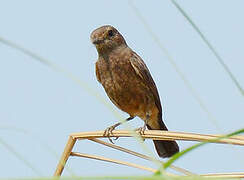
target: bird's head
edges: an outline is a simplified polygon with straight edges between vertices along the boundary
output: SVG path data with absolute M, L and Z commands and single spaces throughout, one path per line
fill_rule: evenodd
M 92 32 L 90 37 L 93 44 L 95 45 L 98 52 L 100 54 L 108 53 L 117 48 L 122 46 L 126 46 L 126 43 L 122 35 L 113 27 L 109 25 L 105 25 L 96 29 Z

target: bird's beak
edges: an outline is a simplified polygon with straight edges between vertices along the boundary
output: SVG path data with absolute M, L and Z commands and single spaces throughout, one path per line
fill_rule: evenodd
M 96 38 L 92 40 L 92 43 L 96 45 L 99 44 L 100 44 L 104 41 L 101 39 Z

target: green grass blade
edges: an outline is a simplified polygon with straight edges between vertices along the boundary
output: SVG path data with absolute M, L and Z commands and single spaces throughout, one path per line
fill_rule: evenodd
M 55 71 L 61 73 L 70 79 L 81 87 L 87 92 L 91 95 L 93 96 L 107 107 L 120 122 L 125 122 L 124 118 L 115 110 L 113 108 L 110 103 L 101 96 L 100 93 L 95 90 L 91 87 L 89 85 L 87 82 L 81 80 L 65 69 L 57 65 L 37 54 L 32 52 L 29 50 L 8 40 L 1 37 L 0 38 L 0 42 L 1 42 L 7 46 L 18 50 L 24 53 L 25 55 L 29 56 L 45 65 L 46 65 Z M 135 139 L 137 139 L 141 146 L 144 151 L 153 159 L 155 159 L 155 156 L 149 148 L 144 144 L 142 139 L 140 135 L 137 133 L 126 123 L 122 124 L 126 127 L 126 129 L 131 131 L 131 133 Z M 160 167 L 161 167 L 161 164 L 157 161 L 153 161 L 154 163 Z
M 75 76 L 70 72 L 55 64 L 39 55 L 19 45 L 1 37 L 0 38 L 0 42 L 12 48 L 16 49 L 20 51 L 26 55 L 32 57 L 33 59 L 38 61 L 45 65 L 46 65 L 52 69 L 57 72 L 60 72 L 73 81 L 77 84 L 81 86 L 86 92 L 93 96 L 94 96 L 107 107 L 108 107 L 116 117 L 118 117 L 118 113 L 117 112 L 113 110 L 112 106 L 95 90 L 91 87 L 90 88 L 89 84 L 84 81 L 83 81 Z
M 7 143 L 2 139 L 0 137 L 0 144 L 2 145 L 10 152 L 18 159 L 21 161 L 35 173 L 36 175 L 41 176 L 42 176 L 42 173 L 36 168 L 28 161 L 19 153 L 16 151 L 15 150 L 12 146 Z
M 183 176 L 185 177 L 179 176 L 163 176 L 165 177 L 159 176 L 96 176 L 92 176 L 88 177 L 56 177 L 36 178 L 16 178 L 0 179 L 1 180 L 204 180 L 208 179 L 215 180 L 230 180 L 231 178 L 212 178 L 214 177 L 209 178 L 198 176 Z M 234 179 L 234 178 L 231 179 L 235 180 Z M 236 180 L 236 177 L 235 179 Z
M 240 84 L 237 80 L 233 74 L 230 70 L 229 68 L 224 62 L 220 55 L 219 55 L 215 49 L 210 43 L 205 36 L 200 30 L 197 26 L 192 20 L 180 6 L 175 0 L 171 0 L 171 1 L 175 6 L 188 21 L 198 33 L 202 39 L 207 45 L 212 52 L 218 60 L 219 62 L 223 67 L 227 73 L 230 77 L 231 79 L 239 90 L 242 95 L 244 96 L 244 91 Z
M 147 31 L 163 53 L 166 55 L 167 59 L 173 67 L 174 68 L 176 72 L 183 81 L 185 85 L 195 99 L 198 103 L 202 109 L 207 115 L 208 119 L 211 120 L 211 121 L 218 130 L 221 129 L 216 119 L 213 114 L 209 111 L 207 107 L 201 98 L 198 93 L 193 87 L 190 82 L 178 66 L 175 61 L 172 57 L 168 51 L 163 45 L 160 40 L 157 36 L 152 30 L 150 26 L 145 19 L 141 14 L 136 6 L 134 5 L 132 0 L 129 0 L 128 2 L 133 11 L 138 18 L 142 23 Z
M 50 153 L 50 155 L 54 156 L 58 161 L 60 157 L 59 156 L 57 152 L 45 141 L 36 134 L 35 134 L 32 132 L 28 130 L 22 128 L 12 127 L 6 127 L 0 126 L 0 131 L 13 131 L 17 133 L 21 133 L 27 136 L 33 140 L 34 141 L 39 143 L 43 148 L 43 149 L 47 149 L 45 150 Z M 67 163 L 65 169 L 68 171 L 71 176 L 75 176 L 75 174 L 72 170 L 68 165 Z
M 181 157 L 187 153 L 188 153 L 193 150 L 208 143 L 213 142 L 217 142 L 219 140 L 230 137 L 236 135 L 243 133 L 244 133 L 244 129 L 239 129 L 241 130 L 238 130 L 234 132 L 220 137 L 206 142 L 202 142 L 194 145 L 178 153 L 171 157 L 168 161 L 164 163 L 164 167 L 165 169 L 167 168 L 174 162 Z

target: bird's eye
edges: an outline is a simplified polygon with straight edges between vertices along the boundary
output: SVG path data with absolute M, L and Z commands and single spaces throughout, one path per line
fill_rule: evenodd
M 108 32 L 108 36 L 111 37 L 115 34 L 114 33 L 113 30 L 109 30 Z

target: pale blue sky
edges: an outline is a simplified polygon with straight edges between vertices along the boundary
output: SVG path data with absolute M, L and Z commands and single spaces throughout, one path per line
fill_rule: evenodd
M 137 16 L 127 1 L 96 0 L 84 1 L 66 1 L 50 0 L 34 1 L 0 0 L 0 36 L 18 44 L 42 56 L 69 71 L 87 83 L 110 103 L 102 87 L 95 79 L 94 66 L 97 56 L 96 51 L 89 39 L 90 33 L 96 28 L 102 25 L 109 24 L 117 28 L 124 36 L 129 46 L 143 58 L 149 68 L 158 88 L 162 102 L 165 122 L 170 130 L 177 131 L 201 133 L 226 133 L 243 128 L 244 108 L 244 98 L 240 93 L 215 57 L 200 37 L 170 1 L 133 1 L 161 42 L 167 49 L 184 75 L 189 81 L 215 119 L 211 121 L 187 88 L 182 80 Z M 66 142 L 69 134 L 73 132 L 102 130 L 118 121 L 111 111 L 87 91 L 61 73 L 56 72 L 48 67 L 18 51 L 0 43 L 0 79 L 1 85 L 0 92 L 0 138 L 9 144 L 45 176 L 51 176 L 55 169 Z M 244 50 L 244 30 L 243 11 L 244 1 L 238 0 L 233 1 L 209 0 L 199 1 L 190 0 L 186 1 L 178 1 L 210 41 L 230 68 L 240 83 L 244 87 Z M 205 173 L 243 171 L 244 162 L 243 153 L 243 147 L 211 144 L 194 151 L 176 162 L 175 165 L 185 168 L 195 173 Z M 73 158 L 67 162 L 76 175 L 141 175 L 149 173 L 140 170 L 87 159 Z M 0 144 L 0 177 L 25 177 L 38 175 Z M 77 151 L 125 160 L 154 167 L 152 164 L 93 143 L 79 142 L 75 148 Z M 142 148 L 132 139 L 120 139 L 115 143 L 143 153 Z M 142 125 L 142 121 L 137 118 L 129 124 L 133 127 L 138 127 Z M 186 142 L 179 142 L 181 150 L 194 143 Z M 57 158 L 48 150 L 47 145 L 57 153 Z M 146 144 L 154 151 L 153 143 L 148 140 Z M 115 110 L 126 118 L 126 114 L 119 111 L 111 104 Z M 64 175 L 69 175 L 69 171 L 64 170 Z M 28 134 L 21 132 L 26 130 Z

